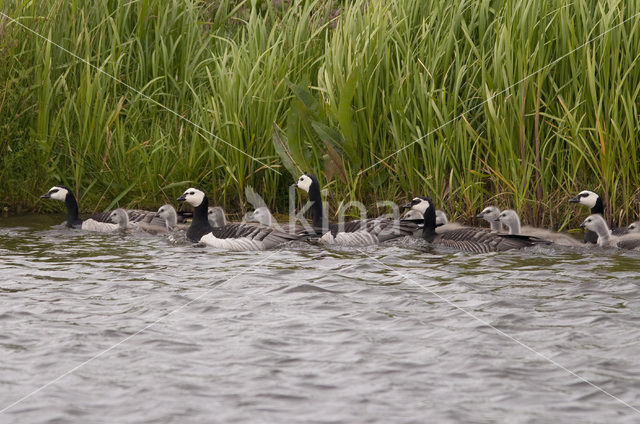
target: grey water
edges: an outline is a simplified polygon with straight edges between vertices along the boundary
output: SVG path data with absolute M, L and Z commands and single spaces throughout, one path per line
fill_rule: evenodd
M 51 227 L 62 217 L 36 216 L 0 219 L 0 423 L 124 423 L 169 422 L 192 423 L 300 422 L 309 423 L 503 423 L 567 423 L 640 422 L 640 253 L 598 249 L 538 247 L 529 250 L 487 254 L 468 254 L 429 247 L 412 239 L 362 248 L 330 248 L 300 242 L 267 252 L 225 252 L 183 243 L 171 236 L 100 234 Z

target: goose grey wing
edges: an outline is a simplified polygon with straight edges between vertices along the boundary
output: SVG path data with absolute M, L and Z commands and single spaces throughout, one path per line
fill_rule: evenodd
M 612 228 L 611 231 L 612 235 L 621 236 L 628 234 L 629 234 L 629 230 L 628 227 L 619 227 L 617 228 Z
M 640 237 L 632 237 L 626 236 L 628 237 L 623 237 L 618 241 L 617 245 L 619 248 L 632 250 L 636 250 L 640 249 Z
M 551 242 L 536 237 L 490 233 L 489 229 L 483 229 L 467 227 L 456 230 L 448 231 L 441 234 L 434 240 L 435 243 L 474 253 L 481 253 L 503 251 L 514 249 L 519 249 L 537 244 L 547 244 Z
M 386 219 L 382 224 L 381 222 L 382 229 L 377 235 L 379 241 L 382 242 L 393 239 L 406 236 L 412 236 L 421 231 L 425 220 L 402 220 Z

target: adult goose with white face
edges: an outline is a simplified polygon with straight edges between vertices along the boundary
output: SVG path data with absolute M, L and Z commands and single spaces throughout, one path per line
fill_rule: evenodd
M 302 238 L 305 234 L 288 233 L 268 226 L 236 223 L 227 223 L 220 227 L 213 227 L 209 221 L 208 216 L 209 206 L 208 199 L 204 192 L 195 188 L 189 188 L 176 200 L 185 201 L 194 207 L 193 218 L 185 236 L 190 240 L 196 242 L 200 242 L 209 246 L 227 250 L 241 251 L 252 250 L 263 250 L 275 247 L 280 244 Z
M 436 231 L 436 225 L 435 208 L 430 200 L 426 197 L 421 196 L 415 198 L 408 204 L 404 206 L 419 211 L 424 215 L 424 224 L 422 237 L 428 242 L 437 245 L 445 246 L 469 252 L 477 253 L 481 253 L 519 249 L 532 246 L 539 244 L 549 244 L 549 241 L 534 237 L 518 235 L 500 234 L 494 233 L 485 228 L 463 227 L 458 229 L 441 231 Z
M 604 217 L 604 209 L 601 197 L 595 192 L 588 190 L 584 190 L 569 200 L 570 203 L 576 203 L 581 204 L 589 208 L 591 214 L 599 214 Z M 586 230 L 584 236 L 584 243 L 598 243 L 598 236 L 595 232 L 584 227 Z M 627 233 L 628 231 L 626 227 L 623 227 L 610 229 L 613 235 L 622 235 Z
M 336 244 L 348 246 L 358 246 L 374 244 L 413 234 L 420 224 L 412 220 L 395 220 L 391 218 L 375 218 L 350 221 L 338 224 L 329 223 L 324 216 L 320 186 L 316 177 L 310 174 L 304 174 L 292 185 L 308 193 L 311 204 L 312 225 L 316 235 L 321 236 L 320 241 L 329 244 Z

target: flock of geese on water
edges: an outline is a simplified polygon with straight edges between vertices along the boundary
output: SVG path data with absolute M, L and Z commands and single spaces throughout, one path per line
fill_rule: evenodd
M 292 185 L 308 193 L 313 225 L 292 224 L 282 225 L 275 222 L 268 208 L 259 207 L 249 215 L 247 223 L 227 223 L 222 208 L 210 206 L 205 192 L 195 188 L 188 188 L 177 200 L 186 202 L 193 206 L 193 215 L 190 224 L 183 223 L 172 205 L 164 205 L 156 212 L 120 209 L 96 215 L 83 221 L 79 218 L 77 201 L 70 189 L 64 186 L 55 186 L 40 197 L 64 202 L 67 210 L 66 226 L 83 230 L 105 232 L 137 230 L 155 234 L 184 231 L 188 240 L 221 249 L 239 251 L 269 249 L 289 241 L 316 239 L 323 243 L 351 246 L 361 246 L 379 243 L 407 236 L 420 237 L 430 243 L 469 252 L 481 253 L 519 249 L 540 244 L 574 246 L 584 244 L 571 236 L 539 228 L 522 226 L 517 213 L 513 210 L 500 211 L 496 206 L 488 206 L 476 216 L 490 223 L 490 228 L 465 226 L 449 222 L 442 211 L 436 210 L 431 200 L 426 197 L 417 197 L 403 207 L 409 210 L 399 219 L 384 217 L 350 221 L 339 225 L 328 223 L 323 211 L 319 181 L 313 175 L 304 174 Z M 585 229 L 584 243 L 606 247 L 640 250 L 640 221 L 623 228 L 610 229 L 603 216 L 604 209 L 601 198 L 593 191 L 583 191 L 568 201 L 590 207 L 591 213 L 580 226 Z M 503 232 L 503 226 L 508 227 L 508 232 Z

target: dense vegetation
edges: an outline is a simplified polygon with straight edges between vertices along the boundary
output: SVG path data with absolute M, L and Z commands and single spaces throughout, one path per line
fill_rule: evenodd
M 64 182 L 80 194 L 81 206 L 88 211 L 122 205 L 152 207 L 175 199 L 188 185 L 203 187 L 217 203 L 232 211 L 244 208 L 243 187 L 251 184 L 274 209 L 287 210 L 287 187 L 302 169 L 314 172 L 332 193 L 328 200 L 335 211 L 343 201 L 361 200 L 373 206 L 377 200 L 404 200 L 415 194 L 427 194 L 454 217 L 470 218 L 487 202 L 524 211 L 526 221 L 558 227 L 574 226 L 585 213 L 568 204 L 566 199 L 586 187 L 603 193 L 614 222 L 628 222 L 639 214 L 640 189 L 638 128 L 640 95 L 640 1 L 472 0 L 231 1 L 153 0 L 83 2 L 75 0 L 0 1 L 0 11 L 60 46 L 55 46 L 5 17 L 0 20 L 0 203 L 14 210 L 60 208 L 37 200 L 52 184 Z

